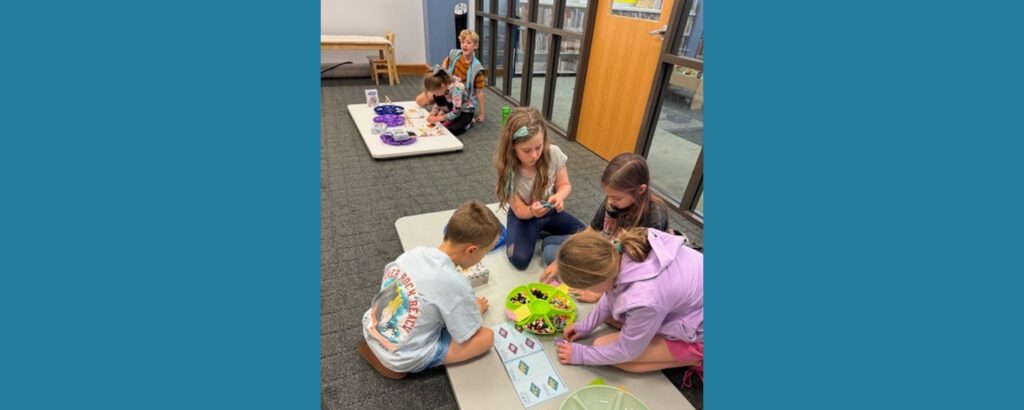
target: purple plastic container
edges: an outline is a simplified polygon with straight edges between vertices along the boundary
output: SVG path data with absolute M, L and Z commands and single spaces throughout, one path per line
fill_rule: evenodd
M 398 115 L 403 114 L 405 110 L 404 107 L 395 105 L 380 105 L 374 108 L 375 113 L 379 115 L 390 114 Z
M 379 115 L 373 118 L 373 122 L 378 123 L 383 123 L 391 127 L 395 127 L 403 125 L 405 122 L 404 116 L 393 114 L 382 114 L 384 115 Z
M 403 145 L 408 145 L 416 142 L 416 137 L 410 137 L 403 141 L 396 141 L 390 133 L 386 132 L 380 135 L 380 140 L 386 144 L 398 146 Z

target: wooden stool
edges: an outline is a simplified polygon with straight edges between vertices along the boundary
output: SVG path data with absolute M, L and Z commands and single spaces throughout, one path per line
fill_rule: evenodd
M 395 66 L 394 46 L 395 42 L 395 38 L 394 34 L 390 32 L 386 32 L 384 36 L 390 44 L 387 51 L 379 51 L 377 56 L 367 56 L 369 63 L 372 76 L 376 85 L 379 85 L 378 74 L 387 74 L 390 85 L 400 84 L 400 80 L 398 77 L 396 68 L 394 74 L 391 70 L 391 67 Z

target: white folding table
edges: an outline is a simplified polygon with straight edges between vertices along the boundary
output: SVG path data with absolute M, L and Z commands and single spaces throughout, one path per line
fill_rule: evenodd
M 596 378 L 602 378 L 608 385 L 620 387 L 639 398 L 652 409 L 693 409 L 692 405 L 660 371 L 640 374 L 627 372 L 611 366 L 572 366 L 559 364 L 553 335 L 544 336 L 538 335 L 544 350 L 556 371 L 571 392 L 587 385 Z M 523 409 L 522 405 L 497 353 L 492 350 L 484 355 L 466 362 L 445 366 L 456 399 L 461 409 Z M 517 286 L 536 281 L 544 270 L 538 254 L 525 271 L 517 271 L 508 260 L 503 247 L 486 255 L 482 262 L 490 271 L 488 283 L 475 288 L 477 295 L 488 298 L 490 308 L 483 315 L 484 326 L 492 326 L 507 320 L 504 311 L 504 300 L 510 290 Z M 442 230 L 455 210 L 448 210 L 399 218 L 395 224 L 403 249 L 408 250 L 417 246 L 438 246 L 443 238 Z M 562 394 L 529 409 L 557 409 L 569 394 Z M 595 304 L 577 303 L 577 320 L 582 320 L 594 308 Z M 492 203 L 488 205 L 505 225 L 506 212 L 497 210 L 497 203 Z M 610 333 L 611 329 L 603 324 L 595 335 Z M 590 343 L 592 337 L 583 341 Z
M 463 143 L 449 131 L 441 127 L 443 134 L 436 136 L 419 136 L 414 143 L 407 145 L 389 145 L 380 140 L 380 134 L 372 134 L 373 118 L 378 115 L 366 103 L 352 104 L 347 106 L 349 112 L 372 157 L 379 159 L 385 159 L 456 151 L 463 150 Z M 414 101 L 393 102 L 392 104 L 401 106 L 408 110 L 412 108 L 420 108 Z M 424 122 L 425 119 L 407 119 L 407 126 Z

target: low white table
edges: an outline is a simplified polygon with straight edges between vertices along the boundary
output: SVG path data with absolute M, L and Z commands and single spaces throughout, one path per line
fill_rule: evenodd
M 373 119 L 377 114 L 365 103 L 347 105 L 348 110 L 358 130 L 373 158 L 382 159 L 431 154 L 463 150 L 463 143 L 445 128 L 442 135 L 436 136 L 419 136 L 414 144 L 394 146 L 386 144 L 380 140 L 380 136 L 371 132 L 373 125 Z M 407 109 L 420 107 L 413 101 L 392 102 L 392 104 L 402 106 Z M 413 119 L 412 121 L 426 121 L 422 119 Z
M 639 374 L 631 373 L 609 366 L 563 366 L 558 360 L 553 336 L 538 336 L 556 372 L 571 392 L 583 387 L 596 378 L 603 378 L 607 385 L 620 386 L 640 399 L 652 409 L 693 409 L 692 405 L 661 372 Z M 492 350 L 486 354 L 467 362 L 446 366 L 456 400 L 462 409 L 523 409 L 522 405 L 497 353 Z M 483 315 L 484 326 L 492 326 L 507 320 L 504 314 L 504 297 L 516 286 L 536 281 L 543 270 L 539 255 L 534 258 L 527 270 L 518 272 L 509 262 L 503 247 L 486 255 L 482 262 L 490 271 L 488 283 L 475 288 L 477 295 L 488 298 L 490 308 Z M 403 249 L 408 250 L 417 246 L 437 247 L 443 239 L 442 229 L 455 210 L 443 211 L 400 218 L 395 224 Z M 529 409 L 557 409 L 569 394 L 562 394 Z M 580 321 L 594 308 L 595 304 L 577 303 L 577 317 Z M 506 221 L 506 212 L 497 210 L 497 204 L 493 203 L 487 206 L 494 211 L 503 225 Z M 609 333 L 610 329 L 602 324 L 596 335 Z M 584 340 L 585 344 L 592 341 L 592 337 Z

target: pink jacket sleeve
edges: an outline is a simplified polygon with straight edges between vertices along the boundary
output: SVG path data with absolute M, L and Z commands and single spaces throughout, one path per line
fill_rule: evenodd
M 622 315 L 624 323 L 618 340 L 611 344 L 595 347 L 574 343 L 570 363 L 580 365 L 601 365 L 625 363 L 634 360 L 642 354 L 650 344 L 665 318 L 665 313 L 648 306 L 642 306 L 630 310 Z
M 612 316 L 612 309 L 607 296 L 602 296 L 598 302 L 594 310 L 581 322 L 577 322 L 575 328 L 578 334 L 582 337 L 587 335 L 590 333 L 603 322 Z

